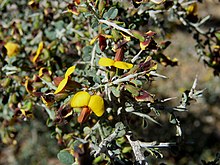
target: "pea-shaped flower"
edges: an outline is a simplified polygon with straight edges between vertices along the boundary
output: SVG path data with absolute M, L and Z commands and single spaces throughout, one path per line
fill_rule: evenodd
M 91 96 L 88 92 L 82 91 L 80 91 L 75 94 L 71 100 L 71 107 L 76 108 L 82 108 L 82 110 L 80 116 L 78 118 L 78 122 L 82 123 L 84 120 L 84 118 L 88 118 L 88 115 L 90 115 L 91 111 L 95 113 L 95 115 L 99 117 L 103 115 L 104 111 L 104 101 L 102 97 L 98 95 L 93 95 Z
M 120 69 L 131 69 L 133 66 L 133 64 L 121 61 L 115 61 L 109 58 L 103 57 L 101 59 L 100 57 L 99 64 L 101 66 L 113 66 Z
M 7 53 L 8 57 L 12 57 L 17 55 L 19 53 L 20 47 L 19 45 L 13 42 L 8 42 L 3 46 L 7 49 Z
M 69 78 L 69 76 L 75 71 L 75 67 L 77 66 L 70 66 L 72 67 L 68 68 L 65 74 L 65 78 L 63 79 L 62 80 L 59 84 L 55 92 L 53 93 L 56 94 L 57 94 L 61 92 L 66 86 L 68 82 Z

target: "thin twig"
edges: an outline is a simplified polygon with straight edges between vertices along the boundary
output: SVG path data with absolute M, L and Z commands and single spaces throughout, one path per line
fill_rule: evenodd
M 97 44 L 94 44 L 94 46 L 91 53 L 92 54 L 90 62 L 91 69 L 92 69 L 94 65 L 94 61 L 96 54 L 96 50 Z
M 101 23 L 103 23 L 116 29 L 124 32 L 128 34 L 133 37 L 134 37 L 132 33 L 131 34 L 130 30 L 119 26 L 116 24 L 107 20 L 102 20 L 102 19 L 98 21 Z
M 133 152 L 135 156 L 136 161 L 138 162 L 140 161 L 145 163 L 145 165 L 148 165 L 147 160 L 142 151 L 141 152 L 141 147 L 139 142 L 140 142 L 139 140 L 135 141 L 132 141 L 131 139 L 131 135 L 126 135 L 126 137 L 128 140 L 132 148 Z
M 146 71 L 142 71 L 144 72 L 134 73 L 136 74 L 131 74 L 125 77 L 121 78 L 118 79 L 112 82 L 112 84 L 118 84 L 122 82 L 131 81 L 129 80 L 140 75 L 142 75 L 146 73 Z
M 140 50 L 137 55 L 134 56 L 131 61 L 133 63 L 137 60 L 143 51 L 144 50 Z

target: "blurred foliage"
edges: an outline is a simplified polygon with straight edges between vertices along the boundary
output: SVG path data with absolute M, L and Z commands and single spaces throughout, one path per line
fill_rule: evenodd
M 44 141 L 48 138 L 48 134 L 57 140 L 57 146 L 44 154 L 54 154 L 59 146 L 62 150 L 56 155 L 63 164 L 129 164 L 148 163 L 152 157 L 158 159 L 163 157 L 163 152 L 158 148 L 168 148 L 174 153 L 180 148 L 192 144 L 183 136 L 181 120 L 178 116 L 179 113 L 186 113 L 189 105 L 203 95 L 203 90 L 196 90 L 197 78 L 192 83 L 192 88 L 183 92 L 179 105 L 171 106 L 169 102 L 172 98 L 158 99 L 156 93 L 151 93 L 151 83 L 159 78 L 168 78 L 156 72 L 158 66 L 178 66 L 178 60 L 170 58 L 165 52 L 171 43 L 167 37 L 177 25 L 184 26 L 191 33 L 197 44 L 195 46 L 198 54 L 208 67 L 212 68 L 215 76 L 219 76 L 220 60 L 220 31 L 216 28 L 211 28 L 206 32 L 200 28 L 210 17 L 199 18 L 197 8 L 199 2 L 178 0 L 174 1 L 164 0 L 138 1 L 113 1 L 105 0 L 69 1 L 27 0 L 16 1 L 0 0 L 1 19 L 0 24 L 0 46 L 1 52 L 0 91 L 2 95 L 0 99 L 0 118 L 1 124 L 0 131 L 2 145 L 22 146 L 19 136 L 23 125 L 29 124 L 31 131 L 36 132 L 37 126 L 31 124 L 38 122 L 48 131 Z M 159 137 L 152 139 L 153 135 L 165 122 L 170 122 L 169 136 Z M 168 116 L 166 121 L 160 119 L 161 115 Z M 37 141 L 33 141 L 31 145 L 27 143 L 25 147 L 31 147 Z M 23 161 L 36 162 L 35 158 Z M 46 144 L 50 148 L 54 141 Z M 147 130 L 154 128 L 152 134 Z

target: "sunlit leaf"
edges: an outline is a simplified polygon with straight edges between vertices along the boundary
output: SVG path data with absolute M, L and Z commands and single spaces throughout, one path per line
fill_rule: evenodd
M 144 42 L 145 39 L 144 34 L 143 34 L 140 32 L 136 30 L 133 30 L 131 31 L 135 38 L 137 38 L 137 39 L 141 41 L 139 42 Z
M 131 85 L 125 85 L 125 89 L 129 91 L 133 96 L 138 96 L 139 95 L 139 91 L 138 88 Z

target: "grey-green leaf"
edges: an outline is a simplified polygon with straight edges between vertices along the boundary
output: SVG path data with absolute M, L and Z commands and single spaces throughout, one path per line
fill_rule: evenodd
M 115 18 L 118 14 L 118 9 L 115 7 L 111 7 L 108 11 L 104 13 L 103 17 L 106 19 L 115 19 Z
M 61 150 L 57 155 L 58 159 L 64 164 L 66 165 L 70 165 L 74 163 L 74 159 L 72 155 L 67 151 L 65 150 Z

